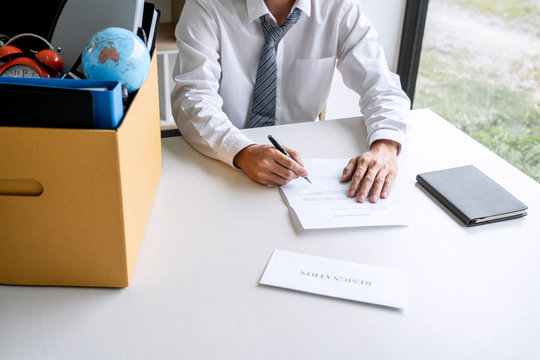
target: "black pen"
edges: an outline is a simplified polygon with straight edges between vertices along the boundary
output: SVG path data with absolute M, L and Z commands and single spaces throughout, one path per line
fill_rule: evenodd
M 294 160 L 282 146 L 278 143 L 276 139 L 271 136 L 273 135 L 268 135 L 268 138 L 269 140 L 276 149 L 286 156 Z M 308 177 L 305 177 L 304 179 L 311 184 L 312 183 Z

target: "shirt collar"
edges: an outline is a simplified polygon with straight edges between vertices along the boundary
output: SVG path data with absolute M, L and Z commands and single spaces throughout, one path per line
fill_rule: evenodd
M 265 0 L 246 0 L 247 4 L 248 17 L 249 23 L 269 13 L 269 11 L 264 1 Z M 297 0 L 293 8 L 297 7 L 309 17 L 311 9 L 311 0 Z
M 298 8 L 309 17 L 310 17 L 311 11 L 311 0 L 297 0 L 297 1 L 294 7 L 292 8 L 296 7 Z

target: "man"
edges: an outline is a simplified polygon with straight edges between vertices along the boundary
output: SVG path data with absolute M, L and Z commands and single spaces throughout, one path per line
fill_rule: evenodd
M 390 72 L 376 33 L 355 0 L 230 0 L 226 1 L 200 0 L 187 0 L 176 30 L 179 58 L 174 75 L 176 86 L 172 93 L 173 115 L 182 134 L 193 147 L 202 153 L 241 169 L 254 181 L 268 185 L 283 185 L 299 176 L 304 177 L 308 175 L 297 152 L 287 147 L 293 161 L 269 145 L 256 144 L 240 132 L 239 128 L 313 121 L 325 104 L 336 63 L 347 85 L 361 95 L 360 105 L 368 133 L 369 151 L 352 159 L 343 171 L 341 181 L 351 181 L 348 195 L 362 202 L 366 201 L 377 202 L 379 198 L 386 198 L 397 175 L 397 157 L 405 137 L 406 125 L 404 117 L 410 106 L 409 100 L 401 89 L 397 75 Z

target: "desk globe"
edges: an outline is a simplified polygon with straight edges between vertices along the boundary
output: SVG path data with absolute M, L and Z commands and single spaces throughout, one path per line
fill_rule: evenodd
M 88 79 L 97 80 L 109 80 L 120 81 L 127 89 L 129 93 L 133 92 L 142 86 L 148 75 L 150 70 L 150 58 L 148 50 L 146 46 L 142 40 L 132 32 L 126 29 L 117 27 L 111 27 L 99 31 L 90 38 L 84 48 L 82 55 L 82 67 L 85 74 Z

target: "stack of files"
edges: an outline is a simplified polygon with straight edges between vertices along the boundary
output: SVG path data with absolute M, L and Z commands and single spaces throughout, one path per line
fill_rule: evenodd
M 116 81 L 28 78 L 0 77 L 0 97 L 2 101 L 2 116 L 0 120 L 0 126 L 18 126 L 60 128 L 116 129 L 123 117 L 123 108 L 121 83 Z
M 149 2 L 145 2 L 142 21 L 141 28 L 144 32 L 145 38 L 145 43 L 151 55 L 153 54 L 156 40 L 161 12 L 160 10 L 156 8 L 154 4 Z

